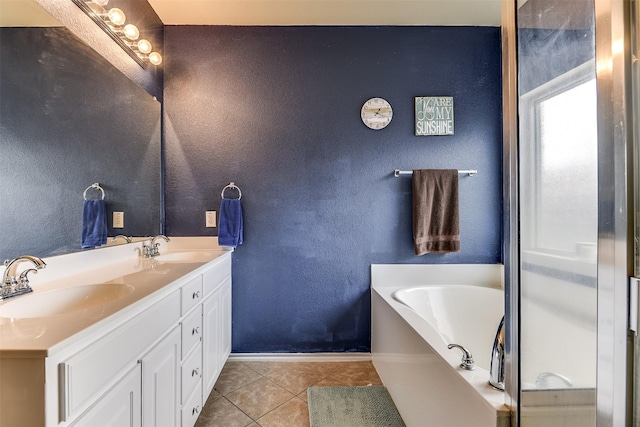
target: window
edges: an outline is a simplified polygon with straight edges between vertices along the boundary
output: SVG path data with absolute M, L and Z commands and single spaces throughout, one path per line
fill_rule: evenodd
M 596 85 L 593 62 L 589 62 L 522 96 L 521 112 L 522 128 L 528 130 L 521 134 L 522 178 L 521 186 L 523 195 L 521 213 L 523 250 L 585 258 L 595 257 L 597 237 L 597 131 Z

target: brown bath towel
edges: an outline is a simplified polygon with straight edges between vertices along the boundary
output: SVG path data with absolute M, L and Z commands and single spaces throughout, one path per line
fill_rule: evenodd
M 460 251 L 459 215 L 458 196 L 458 170 L 414 170 L 412 179 L 413 187 L 413 230 L 415 255 L 422 255 L 428 253 L 444 253 Z

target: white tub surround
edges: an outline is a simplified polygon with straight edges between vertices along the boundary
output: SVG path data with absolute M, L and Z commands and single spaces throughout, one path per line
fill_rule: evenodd
M 503 294 L 503 265 L 444 265 L 372 265 L 372 360 L 384 384 L 388 389 L 399 411 L 408 427 L 430 425 L 457 427 L 463 425 L 478 427 L 507 427 L 510 422 L 510 410 L 505 404 L 505 394 L 488 386 L 491 349 L 497 328 L 504 311 Z M 476 363 L 474 372 L 460 368 L 461 352 L 457 349 L 448 350 L 447 345 L 452 343 L 463 345 L 471 351 Z
M 140 257 L 142 242 L 43 259 L 48 265 L 30 281 L 35 292 L 7 300 L 0 304 L 0 425 L 69 426 L 116 425 L 120 426 L 161 425 L 193 425 L 230 351 L 231 291 L 231 252 L 217 246 L 216 238 L 172 238 L 170 243 L 161 242 L 160 256 L 146 260 Z M 70 294 L 73 304 L 64 305 Z

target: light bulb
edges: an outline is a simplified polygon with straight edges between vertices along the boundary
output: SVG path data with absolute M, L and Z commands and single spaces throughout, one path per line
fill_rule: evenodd
M 152 50 L 152 47 L 150 42 L 145 39 L 142 39 L 138 41 L 138 47 L 139 51 L 145 54 L 149 54 Z
M 130 40 L 134 41 L 138 39 L 140 33 L 138 29 L 135 25 L 131 24 L 126 24 L 123 31 L 125 37 Z
M 157 65 L 161 64 L 162 60 L 162 58 L 160 54 L 156 52 L 151 52 L 148 57 L 151 64 L 156 65 Z
M 109 10 L 108 15 L 109 20 L 116 26 L 123 26 L 126 20 L 126 17 L 123 11 L 117 8 L 113 8 Z
M 101 6 L 106 6 L 104 5 L 108 4 L 109 0 L 92 0 L 93 2 Z

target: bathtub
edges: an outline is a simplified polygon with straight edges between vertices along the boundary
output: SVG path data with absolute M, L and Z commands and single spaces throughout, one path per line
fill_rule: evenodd
M 510 412 L 505 403 L 505 394 L 488 386 L 491 350 L 496 331 L 504 310 L 504 298 L 502 288 L 502 265 L 372 265 L 371 301 L 372 305 L 372 361 L 408 427 L 429 425 L 440 426 L 508 427 L 510 423 Z M 461 350 L 446 348 L 451 343 L 459 344 L 470 350 L 475 360 L 476 370 L 469 371 L 460 368 Z

